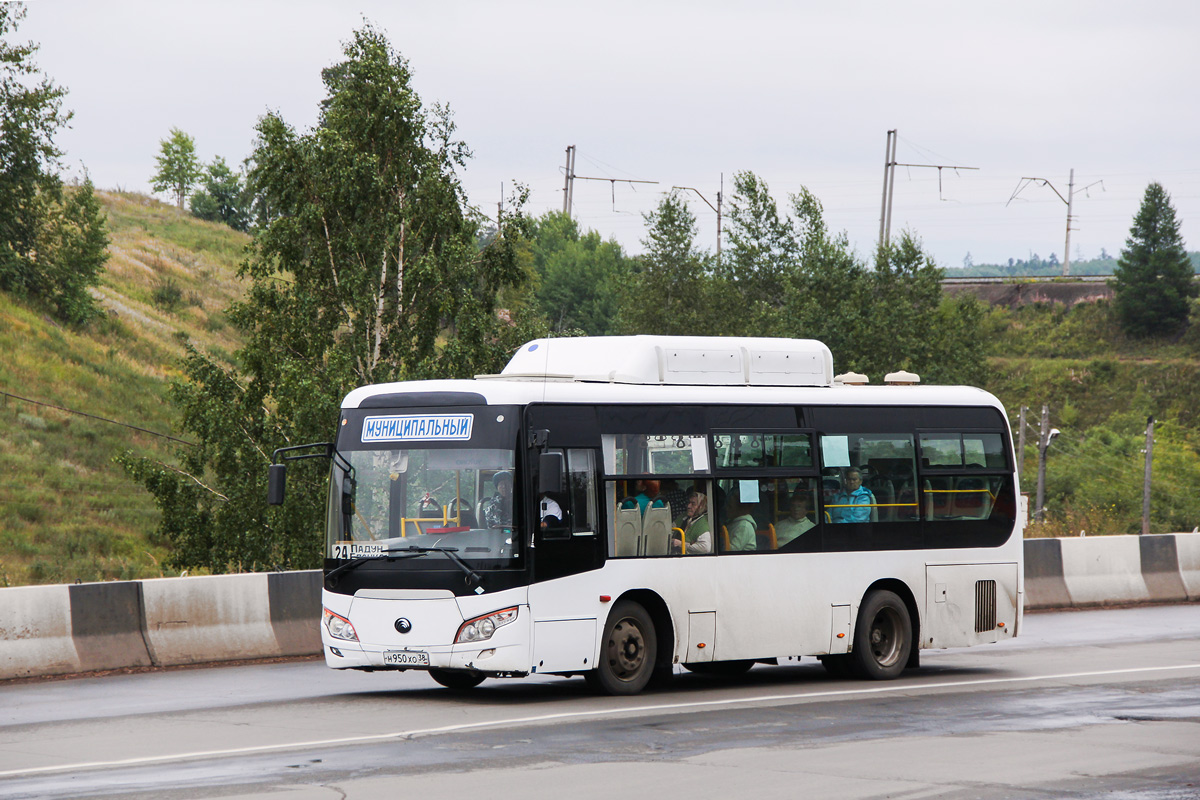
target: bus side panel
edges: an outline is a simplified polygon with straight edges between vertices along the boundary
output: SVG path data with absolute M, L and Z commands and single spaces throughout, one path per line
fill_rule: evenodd
M 530 586 L 528 592 L 533 637 L 531 666 L 538 673 L 571 672 L 594 668 L 601 626 L 605 623 L 608 608 L 600 599 L 603 569 L 535 583 Z
M 1019 599 L 1016 592 L 1018 564 L 952 564 L 927 566 L 925 621 L 922 631 L 922 646 L 928 648 L 949 648 L 996 642 L 1015 636 Z
M 898 580 L 908 586 L 917 600 L 923 596 L 925 563 L 921 553 L 911 551 L 900 557 L 895 551 L 831 553 L 767 554 L 721 557 L 721 601 L 717 607 L 717 659 L 728 660 L 846 652 L 850 637 L 836 638 L 838 632 L 847 633 L 854 618 L 869 586 L 883 577 Z

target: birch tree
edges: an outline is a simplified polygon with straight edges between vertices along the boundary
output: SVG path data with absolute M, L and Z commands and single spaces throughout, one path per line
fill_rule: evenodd
M 130 473 L 154 492 L 164 512 L 162 532 L 176 544 L 176 564 L 222 570 L 319 565 L 325 471 L 301 461 L 289 477 L 289 503 L 283 509 L 266 509 L 265 476 L 273 448 L 331 438 L 341 397 L 352 387 L 369 383 L 439 377 L 469 377 L 478 372 L 497 371 L 519 343 L 545 331 L 518 299 L 531 271 L 520 192 L 505 205 L 509 210 L 484 248 L 478 244 L 482 220 L 470 211 L 457 174 L 469 157 L 446 106 L 425 107 L 412 87 L 410 66 L 369 24 L 344 45 L 344 60 L 322 72 L 327 91 L 315 129 L 300 133 L 275 112 L 261 119 L 248 178 L 260 226 L 241 273 L 252 282 L 246 299 L 231 308 L 229 317 L 247 338 L 232 370 L 193 350 L 174 394 L 197 447 L 184 449 L 176 466 L 126 459 Z
M 150 178 L 153 191 L 173 193 L 179 210 L 183 210 L 185 202 L 193 187 L 204 173 L 196 154 L 194 139 L 183 131 L 172 127 L 169 138 L 160 141 L 160 152 L 156 159 L 156 173 Z

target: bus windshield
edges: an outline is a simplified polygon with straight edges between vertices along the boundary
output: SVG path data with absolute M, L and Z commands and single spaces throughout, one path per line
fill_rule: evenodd
M 454 548 L 457 557 L 488 569 L 506 566 L 518 557 L 519 541 L 514 534 L 513 449 L 430 448 L 350 450 L 333 461 L 327 516 L 327 558 L 350 559 L 383 555 L 408 548 Z M 420 561 L 450 560 L 445 553 L 433 550 Z

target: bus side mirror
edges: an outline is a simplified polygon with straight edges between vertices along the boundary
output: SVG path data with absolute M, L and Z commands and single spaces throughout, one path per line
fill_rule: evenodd
M 268 481 L 268 504 L 277 506 L 284 504 L 286 484 L 286 465 L 281 463 L 279 464 L 273 464 L 269 466 Z
M 565 472 L 563 455 L 559 453 L 542 453 L 539 457 L 539 494 L 548 492 L 557 493 L 563 491 Z

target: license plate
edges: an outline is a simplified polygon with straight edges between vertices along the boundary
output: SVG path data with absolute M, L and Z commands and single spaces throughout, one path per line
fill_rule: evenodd
M 383 655 L 383 661 L 385 665 L 400 666 L 423 666 L 427 667 L 430 665 L 429 654 L 423 651 L 385 651 Z

